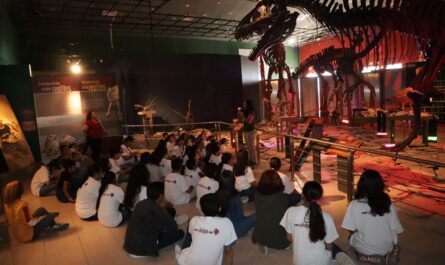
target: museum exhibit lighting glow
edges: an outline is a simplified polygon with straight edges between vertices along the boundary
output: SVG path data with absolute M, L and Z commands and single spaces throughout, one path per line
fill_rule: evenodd
M 385 147 L 386 148 L 390 149 L 395 147 L 397 145 L 393 143 L 388 143 L 390 144 L 386 144 L 384 145 Z
M 345 124 L 349 124 L 350 122 L 350 121 L 346 119 L 342 119 L 342 121 L 341 122 Z
M 78 92 L 70 92 L 68 96 L 68 109 L 70 114 L 81 114 L 82 112 L 82 108 L 80 92 L 76 91 Z
M 71 65 L 70 68 L 70 69 L 73 74 L 80 74 L 82 72 L 82 68 L 80 64 L 79 63 L 75 63 Z
M 428 136 L 428 141 L 437 142 L 438 141 L 438 137 L 436 136 Z
M 377 132 L 377 136 L 386 136 L 389 134 L 386 132 Z

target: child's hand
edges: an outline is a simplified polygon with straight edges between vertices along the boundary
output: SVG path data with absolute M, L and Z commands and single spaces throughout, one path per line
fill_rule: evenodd
M 73 198 L 72 198 L 70 199 L 69 200 L 70 203 L 75 203 L 77 201 Z

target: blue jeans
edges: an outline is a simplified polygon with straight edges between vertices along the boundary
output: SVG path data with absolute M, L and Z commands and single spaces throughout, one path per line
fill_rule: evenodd
M 233 223 L 237 237 L 240 238 L 247 234 L 253 227 L 255 223 L 256 219 L 256 215 L 254 214 L 251 215 L 245 218 L 239 222 L 235 223 Z

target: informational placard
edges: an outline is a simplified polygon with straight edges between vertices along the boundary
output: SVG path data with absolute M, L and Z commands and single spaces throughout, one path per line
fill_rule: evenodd
M 34 159 L 26 139 L 14 113 L 5 95 L 0 95 L 0 149 L 8 166 L 8 172 L 14 172 L 19 171 L 33 165 Z
M 48 161 L 60 155 L 60 145 L 65 144 L 79 144 L 85 142 L 85 137 L 82 129 L 82 125 L 88 112 L 92 110 L 96 112 L 103 125 L 105 130 L 108 135 L 120 135 L 122 132 L 122 114 L 119 89 L 114 74 L 90 74 L 88 75 L 43 75 L 33 77 L 33 85 L 36 110 L 37 124 L 39 132 L 39 138 L 43 161 Z

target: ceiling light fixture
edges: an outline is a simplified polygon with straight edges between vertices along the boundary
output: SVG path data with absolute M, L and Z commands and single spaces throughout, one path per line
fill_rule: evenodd
M 71 72 L 74 74 L 80 74 L 82 72 L 82 68 L 79 63 L 80 62 L 75 62 L 77 63 L 72 64 L 70 67 Z
M 185 6 L 186 8 L 190 7 L 190 4 L 186 4 Z

